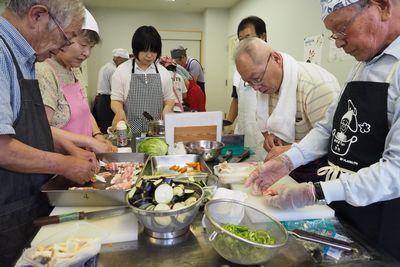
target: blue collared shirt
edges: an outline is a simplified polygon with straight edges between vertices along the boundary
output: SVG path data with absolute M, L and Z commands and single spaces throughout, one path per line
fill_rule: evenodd
M 20 88 L 18 82 L 17 76 L 12 57 L 4 42 L 0 38 L 0 119 L 0 135 L 7 134 L 16 134 L 13 125 L 14 121 L 16 120 L 20 109 L 21 103 Z M 10 47 L 14 54 L 25 79 L 35 79 L 35 70 L 34 66 L 36 58 L 35 51 L 23 36 L 18 32 L 16 28 L 7 21 L 4 17 L 0 16 L 0 36 L 5 39 L 7 43 Z
M 344 200 L 355 206 L 362 206 L 379 201 L 382 201 L 400 197 L 400 67 L 398 66 L 393 75 L 388 90 L 387 113 L 387 117 L 389 128 L 389 132 L 385 140 L 385 147 L 381 160 L 367 168 L 363 168 L 354 174 L 341 174 L 339 179 L 321 183 L 327 202 L 339 200 Z M 294 144 L 290 150 L 286 152 L 293 163 L 295 168 L 327 154 L 329 145 L 329 139 L 332 129 L 333 118 L 338 102 L 338 98 L 328 109 L 324 120 L 318 123 L 300 143 Z M 375 57 L 371 60 L 362 64 L 358 71 L 354 69 L 350 75 L 348 81 L 364 81 L 385 82 L 390 72 L 400 59 L 400 37 L 398 37 L 380 54 Z

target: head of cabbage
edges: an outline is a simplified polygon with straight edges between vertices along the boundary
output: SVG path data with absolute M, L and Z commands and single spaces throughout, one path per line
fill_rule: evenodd
M 145 153 L 151 156 L 157 156 L 166 155 L 168 151 L 168 145 L 165 141 L 165 139 L 159 138 L 149 138 L 142 141 L 138 144 L 138 152 L 141 153 Z

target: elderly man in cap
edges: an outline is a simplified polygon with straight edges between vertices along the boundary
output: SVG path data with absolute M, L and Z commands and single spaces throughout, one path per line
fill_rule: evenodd
M 336 97 L 340 89 L 337 79 L 330 73 L 316 64 L 299 62 L 289 55 L 272 49 L 265 41 L 257 37 L 250 37 L 241 41 L 238 46 L 235 59 L 237 69 L 246 85 L 251 87 L 256 91 L 255 116 L 258 126 L 258 130 L 264 134 L 268 152 L 267 159 L 275 157 L 289 149 L 291 144 L 298 142 L 323 118 L 328 107 Z M 292 173 L 293 178 L 302 182 L 312 176 L 318 179 L 317 169 L 325 165 L 326 161 L 321 159 L 299 169 Z
M 103 134 L 107 133 L 107 129 L 112 123 L 114 117 L 114 113 L 111 109 L 111 101 L 110 97 L 111 93 L 111 78 L 116 69 L 120 64 L 124 62 L 130 58 L 128 50 L 120 48 L 117 48 L 112 51 L 113 58 L 112 62 L 109 62 L 102 66 L 98 74 L 98 79 L 97 94 L 94 105 L 93 110 L 93 114 L 100 129 Z
M 85 9 L 79 0 L 9 0 L 0 19 L 0 148 L 0 266 L 12 266 L 24 247 L 29 245 L 32 238 L 38 229 L 32 225 L 32 221 L 38 217 L 47 216 L 51 210 L 47 199 L 41 192 L 41 186 L 51 178 L 51 174 L 60 174 L 75 182 L 82 183 L 90 180 L 96 168 L 94 155 L 91 151 L 86 153 L 80 152 L 81 158 L 54 153 L 55 149 L 62 152 L 76 153 L 80 150 L 59 136 L 52 136 L 39 88 L 35 75 L 34 61 L 42 61 L 59 52 L 62 48 L 71 44 L 71 39 L 81 28 Z
M 329 108 L 325 120 L 319 123 L 300 143 L 295 145 L 279 158 L 268 161 L 251 175 L 246 184 L 256 186 L 263 190 L 268 204 L 282 208 L 296 208 L 314 204 L 320 200 L 324 200 L 334 208 L 337 216 L 353 226 L 363 234 L 371 243 L 384 249 L 398 259 L 400 259 L 400 176 L 400 54 L 400 0 L 359 1 L 353 0 L 321 0 L 323 23 L 332 33 L 331 38 L 335 40 L 337 46 L 356 58 L 359 62 L 352 71 L 339 99 Z M 305 183 L 282 187 L 268 187 L 295 168 L 323 155 L 328 155 L 328 165 L 320 170 L 320 174 L 326 176 L 326 182 L 316 183 Z
M 171 56 L 176 62 L 177 63 L 186 69 L 191 75 L 196 82 L 200 87 L 204 93 L 205 95 L 205 81 L 203 69 L 199 61 L 198 60 L 191 57 L 188 57 L 186 52 L 187 48 L 185 48 L 181 45 L 178 46 L 178 47 L 171 50 Z

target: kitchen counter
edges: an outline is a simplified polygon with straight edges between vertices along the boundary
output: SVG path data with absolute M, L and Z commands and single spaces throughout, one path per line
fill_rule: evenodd
M 160 245 L 155 243 L 158 240 L 148 237 L 141 228 L 138 241 L 120 243 L 109 245 L 104 244 L 98 257 L 98 266 L 132 266 L 163 267 L 172 266 L 181 267 L 188 266 L 199 267 L 204 266 L 208 267 L 221 266 L 225 267 L 232 266 L 240 266 L 227 261 L 218 255 L 206 238 L 206 234 L 201 225 L 201 220 L 202 212 L 199 215 L 191 226 L 190 230 L 180 243 L 167 245 Z M 283 266 L 287 267 L 294 266 L 376 266 L 399 266 L 399 263 L 393 260 L 389 257 L 372 249 L 368 252 L 376 259 L 367 261 L 354 261 L 350 263 L 338 264 L 318 264 L 305 249 L 299 241 L 292 237 L 289 237 L 288 243 L 269 261 L 264 266 Z

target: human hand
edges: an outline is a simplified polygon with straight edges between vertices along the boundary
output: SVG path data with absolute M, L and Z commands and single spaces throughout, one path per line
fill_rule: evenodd
M 98 164 L 97 160 L 93 161 L 90 161 L 73 156 L 64 156 L 62 161 L 61 174 L 68 179 L 79 184 L 83 184 L 86 182 L 90 181 L 93 177 L 95 173 L 97 168 L 96 163 Z
M 269 133 L 264 133 L 264 136 L 265 138 L 263 146 L 266 151 L 268 152 L 274 147 L 279 146 L 283 146 L 284 143 L 283 140 L 282 140 L 274 135 L 275 134 Z
M 263 190 L 267 189 L 278 180 L 284 176 L 290 173 L 293 168 L 292 164 L 289 158 L 285 154 L 278 157 L 270 160 L 264 163 L 253 171 L 245 182 L 246 188 L 251 186 L 254 194 L 259 195 Z
M 94 138 L 98 141 L 104 144 L 105 146 L 106 144 L 106 151 L 102 152 L 98 152 L 98 153 L 111 152 L 117 152 L 118 150 L 119 149 L 115 146 L 108 140 L 102 135 L 96 135 Z
M 80 159 L 85 160 L 94 164 L 96 173 L 100 170 L 100 166 L 98 161 L 94 152 L 86 150 L 82 148 L 76 146 L 72 146 L 68 151 L 68 153 L 72 156 L 76 157 Z
M 267 205 L 275 207 L 282 209 L 292 209 L 301 208 L 308 205 L 312 205 L 316 202 L 314 185 L 311 183 L 301 183 L 299 184 L 275 185 L 268 189 L 263 191 L 264 200 Z
M 125 121 L 128 126 L 128 122 L 126 117 L 125 112 L 121 111 L 123 112 L 117 113 L 116 113 L 113 119 L 112 123 L 112 127 L 111 129 L 115 131 L 118 123 L 120 121 Z
M 274 147 L 268 152 L 266 157 L 264 161 L 265 162 L 282 154 L 291 148 L 291 145 L 287 145 L 283 146 L 276 146 Z

